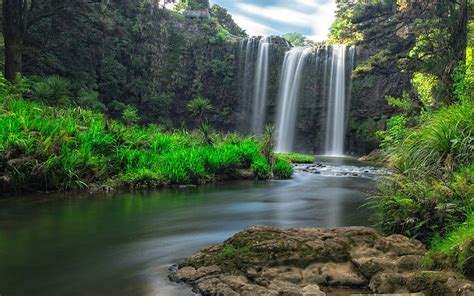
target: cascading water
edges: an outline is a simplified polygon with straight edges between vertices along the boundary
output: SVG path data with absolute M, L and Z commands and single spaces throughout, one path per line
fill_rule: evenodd
M 269 53 L 271 45 L 270 38 L 266 37 L 252 37 L 240 41 L 239 54 L 240 60 L 239 69 L 240 77 L 242 77 L 240 81 L 241 99 L 239 103 L 241 115 L 239 123 L 239 130 L 246 134 L 262 134 L 265 121 L 267 105 L 269 72 Z
M 266 115 L 267 90 L 268 82 L 269 51 L 270 45 L 268 37 L 262 37 L 259 42 L 257 58 L 255 72 L 254 80 L 253 103 L 251 126 L 251 134 L 262 134 Z
M 295 134 L 296 119 L 298 108 L 298 103 L 299 95 L 305 62 L 307 57 L 311 51 L 311 48 L 294 47 L 285 54 L 281 78 L 278 103 L 278 110 L 276 122 L 278 135 L 276 152 L 290 152 L 292 151 Z
M 325 155 L 342 156 L 344 153 L 344 146 L 346 119 L 346 105 L 348 101 L 348 97 L 350 92 L 350 88 L 348 88 L 348 81 L 346 78 L 347 64 L 347 51 L 349 51 L 349 58 L 350 68 L 352 70 L 354 54 L 354 47 L 347 48 L 345 45 L 332 45 L 331 64 L 329 76 L 329 90 L 327 108 L 326 137 L 325 135 Z M 350 76 L 349 78 L 349 86 L 350 84 Z
M 240 87 L 241 93 L 241 99 L 240 103 L 243 110 L 247 110 L 249 105 L 248 101 L 250 100 L 252 92 L 252 83 L 253 68 L 252 66 L 254 58 L 254 50 L 257 38 L 249 38 L 240 41 L 240 52 L 239 54 L 241 62 L 240 66 L 241 68 L 241 83 Z M 242 128 L 248 132 L 248 126 L 246 126 L 249 118 L 245 118 Z

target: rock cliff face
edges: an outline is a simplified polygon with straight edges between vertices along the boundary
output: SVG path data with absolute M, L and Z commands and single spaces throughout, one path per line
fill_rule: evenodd
M 395 1 L 394 6 L 389 5 L 381 6 L 367 7 L 364 14 L 356 20 L 356 31 L 364 35 L 363 39 L 357 43 L 357 63 L 353 74 L 350 115 L 348 120 L 347 141 L 347 150 L 356 154 L 365 154 L 377 148 L 377 142 L 374 136 L 375 131 L 384 129 L 387 119 L 397 111 L 386 102 L 386 96 L 401 97 L 403 92 L 412 90 L 411 82 L 412 72 L 402 72 L 399 67 L 398 61 L 401 57 L 406 56 L 416 42 L 414 36 L 409 33 L 407 19 L 400 15 L 406 12 L 397 11 Z
M 272 227 L 254 227 L 235 235 L 221 244 L 211 246 L 186 259 L 172 270 L 170 279 L 192 285 L 195 291 L 205 295 L 324 295 L 335 287 L 353 288 L 352 292 L 395 293 L 421 293 L 416 295 L 471 295 L 474 290 L 474 285 L 468 281 L 458 279 L 452 274 L 421 271 L 421 260 L 426 250 L 420 242 L 398 235 L 386 237 L 379 236 L 374 229 L 363 227 L 350 227 L 330 229 L 310 228 L 295 228 L 287 229 Z

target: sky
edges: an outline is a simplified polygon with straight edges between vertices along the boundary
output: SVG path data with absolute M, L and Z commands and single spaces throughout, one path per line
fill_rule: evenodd
M 321 41 L 325 40 L 329 32 L 329 28 L 334 19 L 334 12 L 336 8 L 335 0 L 210 0 L 211 4 L 217 4 L 227 9 L 239 26 L 246 30 L 249 35 L 259 36 L 278 35 L 295 32 L 303 34 L 316 41 Z

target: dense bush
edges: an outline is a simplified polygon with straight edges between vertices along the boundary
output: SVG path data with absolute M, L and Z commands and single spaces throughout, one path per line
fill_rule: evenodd
M 238 170 L 252 168 L 257 178 L 264 179 L 269 177 L 270 168 L 261 151 L 259 143 L 254 138 L 246 138 L 236 135 L 222 136 L 214 135 L 212 146 L 194 134 L 183 131 L 164 133 L 156 126 L 152 125 L 146 128 L 141 128 L 133 124 L 137 121 L 131 116 L 127 116 L 128 126 L 107 119 L 101 114 L 78 107 L 74 108 L 63 108 L 51 107 L 22 99 L 21 93 L 1 79 L 0 84 L 0 94 L 2 98 L 0 105 L 0 187 L 3 193 L 11 191 L 60 189 L 67 190 L 83 188 L 91 184 L 108 184 L 114 186 L 141 187 L 156 187 L 172 184 L 198 184 L 222 177 L 235 177 Z
M 57 106 L 63 106 L 71 104 L 70 91 L 70 82 L 62 77 L 56 76 L 51 76 L 33 84 L 32 91 L 32 98 L 36 99 L 45 104 Z
M 460 166 L 470 164 L 474 162 L 474 104 L 471 100 L 464 103 L 453 105 L 442 109 L 425 119 L 421 126 L 411 131 L 394 153 L 398 158 L 396 163 L 397 167 L 401 172 L 410 174 L 412 170 L 416 175 L 440 176 L 444 174 L 450 174 L 455 171 Z
M 474 149 L 474 104 L 470 101 L 465 101 L 442 109 L 434 113 L 425 115 L 420 125 L 414 128 L 407 128 L 397 120 L 393 126 L 389 126 L 389 130 L 386 134 L 386 149 L 390 155 L 391 161 L 397 173 L 391 177 L 380 183 L 380 189 L 370 204 L 377 210 L 376 219 L 378 224 L 385 233 L 398 233 L 415 237 L 428 244 L 437 235 L 444 236 L 455 225 L 466 221 L 466 214 L 474 208 L 474 181 L 473 177 Z
M 251 167 L 254 174 L 257 179 L 261 180 L 265 180 L 270 178 L 271 174 L 271 170 L 270 166 L 266 160 L 262 157 L 259 157 L 252 163 Z

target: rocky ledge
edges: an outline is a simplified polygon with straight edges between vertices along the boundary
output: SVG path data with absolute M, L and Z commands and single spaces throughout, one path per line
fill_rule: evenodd
M 296 228 L 254 227 L 235 235 L 221 244 L 211 246 L 186 259 L 171 269 L 170 280 L 177 282 L 182 282 L 193 286 L 195 292 L 205 295 L 323 295 L 332 287 L 357 288 L 377 294 L 400 293 L 419 293 L 415 295 L 474 295 L 474 284 L 449 272 L 421 271 L 421 260 L 426 251 L 421 242 L 399 235 L 381 236 L 373 229 L 365 227 L 347 227 L 330 229 L 312 228 Z

